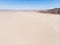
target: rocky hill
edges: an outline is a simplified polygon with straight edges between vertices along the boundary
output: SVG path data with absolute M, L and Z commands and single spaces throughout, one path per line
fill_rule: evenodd
M 59 14 L 60 14 L 60 8 L 54 8 L 56 9 L 51 9 L 47 10 L 47 13 Z
M 37 12 L 45 13 L 49 13 L 56 14 L 60 14 L 60 8 L 54 8 L 54 9 L 42 10 Z

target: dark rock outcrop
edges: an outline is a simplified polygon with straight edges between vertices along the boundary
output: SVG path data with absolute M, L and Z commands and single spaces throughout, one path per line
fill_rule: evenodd
M 54 8 L 54 9 L 42 10 L 41 10 L 37 12 L 46 13 L 56 14 L 60 14 L 60 8 Z
M 54 8 L 56 9 L 51 9 L 47 10 L 47 13 L 59 14 L 60 14 L 60 8 Z

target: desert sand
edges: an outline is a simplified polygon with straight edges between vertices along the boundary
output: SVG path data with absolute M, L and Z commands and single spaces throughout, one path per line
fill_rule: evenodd
M 59 37 L 60 33 L 60 15 L 56 14 L 49 14 L 39 13 L 31 11 L 0 11 L 0 45 L 59 45 L 60 41 L 60 35 Z

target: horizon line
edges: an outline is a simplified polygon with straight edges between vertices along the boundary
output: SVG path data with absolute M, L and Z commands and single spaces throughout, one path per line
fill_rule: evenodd
M 19 10 L 17 11 L 22 10 L 48 10 L 46 9 L 0 9 L 0 11 L 7 10 L 5 11 L 10 10 Z M 57 9 L 55 8 L 49 8 L 52 9 Z

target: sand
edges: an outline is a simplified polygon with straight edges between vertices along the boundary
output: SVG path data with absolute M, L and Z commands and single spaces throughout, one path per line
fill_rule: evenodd
M 60 41 L 60 15 L 59 15 L 55 14 L 57 15 L 51 14 L 47 14 L 39 13 L 31 11 L 0 11 L 0 45 L 59 45 Z

